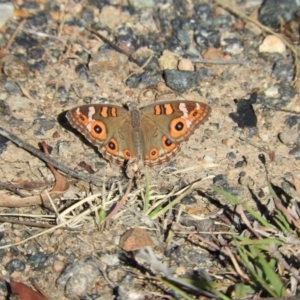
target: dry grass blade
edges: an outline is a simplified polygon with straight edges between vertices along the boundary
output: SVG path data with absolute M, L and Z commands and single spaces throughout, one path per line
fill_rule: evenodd
M 131 190 L 133 182 L 133 178 L 130 178 L 127 189 L 124 195 L 122 196 L 121 201 L 119 201 L 112 211 L 107 215 L 104 221 L 104 222 L 108 220 L 120 210 L 120 209 L 125 203 L 128 198 L 128 196 Z

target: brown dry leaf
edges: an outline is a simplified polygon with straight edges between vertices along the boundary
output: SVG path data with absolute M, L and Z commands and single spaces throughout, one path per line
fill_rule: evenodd
M 56 171 L 56 170 L 51 164 L 47 163 L 47 164 L 49 168 L 53 174 L 55 178 L 55 184 L 51 191 L 52 192 L 63 192 L 69 189 L 69 183 L 67 179 L 62 175 Z M 44 142 L 41 143 L 44 153 L 47 155 L 49 155 L 47 144 Z
M 28 286 L 20 282 L 18 282 L 10 281 L 10 285 L 12 293 L 16 294 L 19 296 L 20 300 L 46 300 L 48 299 Z
M 119 246 L 126 251 L 133 251 L 138 250 L 144 248 L 148 246 L 152 247 L 155 245 L 146 231 L 140 228 L 136 227 L 127 231 L 121 238 Z

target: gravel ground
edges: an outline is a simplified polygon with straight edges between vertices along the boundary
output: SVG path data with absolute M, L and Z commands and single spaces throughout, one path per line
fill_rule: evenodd
M 300 7 L 297 1 L 222 1 L 274 31 L 268 32 L 210 1 L 109 0 L 105 1 L 15 1 L 14 16 L 2 26 L 0 33 L 2 72 L 0 83 L 0 126 L 36 148 L 42 141 L 46 142 L 53 158 L 69 168 L 103 180 L 104 184 L 95 185 L 69 177 L 71 186 L 55 200 L 57 211 L 62 212 L 91 194 L 106 191 L 105 196 L 78 205 L 73 214 L 87 213 L 77 226 L 67 230 L 59 228 L 23 243 L 0 250 L 1 260 L 0 299 L 7 299 L 9 281 L 21 282 L 32 286 L 32 278 L 41 290 L 52 299 L 161 299 L 165 294 L 172 298 L 181 297 L 150 277 L 161 273 L 165 267 L 172 276 L 199 278 L 205 273 L 218 281 L 228 269 L 222 267 L 218 255 L 199 245 L 179 230 L 196 233 L 229 230 L 226 226 L 216 225 L 219 212 L 231 204 L 211 190 L 212 184 L 217 185 L 257 209 L 258 203 L 263 205 L 269 202 L 268 179 L 277 191 L 288 199 L 298 198 L 291 177 L 300 175 L 300 108 L 299 93 L 293 80 L 295 76 L 295 51 L 299 53 L 299 25 Z M 136 102 L 141 108 L 158 100 L 191 100 L 204 102 L 212 108 L 210 118 L 197 129 L 171 161 L 145 170 L 149 178 L 151 195 L 159 199 L 196 181 L 202 181 L 173 210 L 151 221 L 145 214 L 139 189 L 145 187 L 145 177 L 138 181 L 124 207 L 102 227 L 95 223 L 94 210 L 88 212 L 88 208 L 102 201 L 119 200 L 129 183 L 123 169 L 102 158 L 99 152 L 69 126 L 65 114 L 70 109 L 80 105 L 106 103 L 122 106 L 129 102 Z M 0 135 L 0 171 L 1 185 L 0 196 L 18 193 L 23 197 L 38 195 L 44 188 L 12 189 L 11 183 L 48 183 L 54 180 L 52 173 L 43 161 Z M 0 220 L 0 246 L 18 242 L 42 232 L 46 229 L 16 223 L 22 221 L 46 223 L 54 227 L 56 213 L 41 205 L 23 207 L 21 197 L 16 206 L 7 207 L 1 197 L 1 214 L 11 221 Z M 120 239 L 130 228 L 141 227 L 146 232 L 128 233 L 136 243 L 152 247 L 152 251 L 131 252 L 135 246 Z M 289 44 L 283 42 L 278 35 L 286 39 Z M 113 204 L 107 203 L 106 210 Z

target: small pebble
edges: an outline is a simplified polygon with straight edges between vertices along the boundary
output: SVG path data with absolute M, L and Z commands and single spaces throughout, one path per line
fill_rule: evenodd
M 0 3 L 0 28 L 2 28 L 5 23 L 12 17 L 13 17 L 14 11 L 14 7 L 12 3 L 8 1 L 6 2 L 8 3 Z
M 175 91 L 182 93 L 188 90 L 192 87 L 197 85 L 197 79 L 198 81 L 197 73 L 195 72 L 190 71 L 170 70 L 165 70 L 163 73 L 164 80 L 165 78 L 166 85 Z
M 222 41 L 221 43 L 223 52 L 230 55 L 237 55 L 243 52 L 244 48 L 241 40 L 237 38 L 227 38 L 223 40 Z
M 67 266 L 59 277 L 56 282 L 58 286 L 63 288 L 66 296 L 72 299 L 76 299 L 81 296 L 86 295 L 90 289 L 94 286 L 96 279 L 99 278 L 100 272 L 98 263 L 93 261 L 92 259 L 87 259 L 84 261 L 78 261 L 71 264 Z
M 218 174 L 220 175 L 216 175 L 213 179 L 213 183 L 219 186 L 221 186 L 227 184 L 227 180 L 228 180 L 226 175 L 224 174 Z
M 20 260 L 20 259 L 15 258 L 17 259 L 13 259 L 8 263 L 6 264 L 5 269 L 6 270 L 10 273 L 13 273 L 15 271 L 21 271 L 21 272 L 25 270 L 25 262 Z
M 168 50 L 164 50 L 162 56 L 158 59 L 159 65 L 162 71 L 163 70 L 173 70 L 177 69 L 178 62 L 178 58 L 176 54 Z
M 194 66 L 191 60 L 189 59 L 183 58 L 179 61 L 178 65 L 178 69 L 184 71 L 194 71 Z
M 269 36 L 266 36 L 262 43 L 259 47 L 259 52 L 264 52 L 275 53 L 275 52 L 283 54 L 286 50 L 286 47 L 284 43 L 276 36 L 272 35 L 267 35 Z
M 228 139 L 223 139 L 222 142 L 223 144 L 229 147 L 230 147 L 236 144 L 236 140 L 231 138 L 226 138 Z
M 233 152 L 229 152 L 226 154 L 226 158 L 230 160 L 234 160 L 236 158 L 236 154 Z
M 240 168 L 246 165 L 246 164 L 245 160 L 243 160 L 236 162 L 236 163 L 234 167 L 236 168 Z
M 259 134 L 258 134 L 261 140 L 265 142 L 268 142 L 270 137 L 269 138 L 269 134 L 265 132 L 259 132 Z
M 28 77 L 29 71 L 28 65 L 24 62 L 11 55 L 7 55 L 2 58 L 3 68 L 3 70 L 6 76 L 10 78 L 12 80 L 16 82 L 23 82 L 27 81 Z
M 128 59 L 125 55 L 109 49 L 105 49 L 105 50 L 95 53 L 92 57 L 90 61 L 88 66 L 90 71 L 94 73 L 99 74 L 99 73 L 111 70 L 115 70 L 121 68 L 127 63 Z
M 218 49 L 213 47 L 209 47 L 203 54 L 203 56 L 202 54 L 203 59 L 223 59 L 223 54 L 220 49 Z
M 61 261 L 57 260 L 59 261 L 55 261 L 52 268 L 54 272 L 60 273 L 64 268 L 65 267 L 65 263 Z
M 117 7 L 111 6 L 104 6 L 101 10 L 101 12 L 99 16 L 99 21 L 103 24 L 107 26 L 111 29 L 113 29 L 119 24 L 121 16 L 121 9 Z
M 279 140 L 285 145 L 288 146 L 293 146 L 297 144 L 297 140 L 299 136 L 299 132 L 295 130 L 291 130 L 289 129 L 282 131 L 278 136 Z
M 272 87 L 270 87 L 264 91 L 264 93 L 266 97 L 274 97 L 279 96 L 279 88 L 274 86 Z
M 274 64 L 272 75 L 273 78 L 276 78 L 285 82 L 293 80 L 294 74 L 294 67 L 292 63 L 281 61 L 279 61 Z
M 151 8 L 155 6 L 155 2 L 152 0 L 129 0 L 130 5 L 138 9 Z
M 207 164 L 214 163 L 215 160 L 214 157 L 213 157 L 209 155 L 205 155 L 203 159 L 203 162 Z
M 300 160 L 300 147 L 296 146 L 298 147 L 296 147 L 289 151 L 289 154 L 293 156 L 295 156 L 293 157 L 297 160 Z

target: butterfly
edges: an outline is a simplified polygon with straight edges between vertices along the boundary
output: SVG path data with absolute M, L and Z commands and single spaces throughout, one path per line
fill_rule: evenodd
M 161 164 L 168 161 L 180 151 L 180 146 L 182 142 L 187 141 L 197 128 L 207 120 L 211 112 L 210 106 L 202 102 L 190 101 L 173 101 L 157 102 L 139 109 L 136 104 L 129 105 L 129 109 L 111 104 L 97 104 L 85 105 L 73 108 L 67 112 L 66 116 L 71 126 L 80 132 L 92 145 L 97 146 L 104 158 L 117 165 L 123 165 L 125 161 L 136 160 L 141 164 L 150 167 Z

